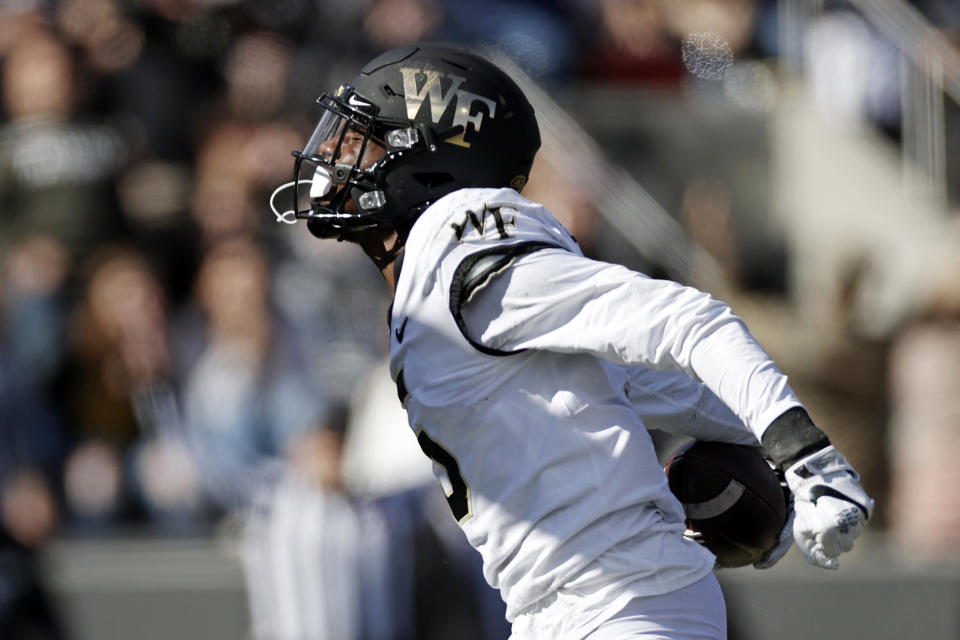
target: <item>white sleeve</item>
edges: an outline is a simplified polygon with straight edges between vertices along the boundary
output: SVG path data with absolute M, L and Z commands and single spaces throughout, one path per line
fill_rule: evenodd
M 461 310 L 469 336 L 488 348 L 505 351 L 536 349 L 572 353 L 589 353 L 619 364 L 683 371 L 696 381 L 702 382 L 732 410 L 758 439 L 773 420 L 788 409 L 801 404 L 789 386 L 787 379 L 727 305 L 696 289 L 670 281 L 652 279 L 619 265 L 598 262 L 561 249 L 544 249 L 518 258 L 474 292 Z
M 627 394 L 631 404 L 646 426 L 676 434 L 689 436 L 699 440 L 717 441 L 754 446 L 760 445 L 758 439 L 729 408 L 703 384 L 695 381 L 684 372 L 676 371 L 654 371 L 640 366 L 626 367 L 628 375 Z

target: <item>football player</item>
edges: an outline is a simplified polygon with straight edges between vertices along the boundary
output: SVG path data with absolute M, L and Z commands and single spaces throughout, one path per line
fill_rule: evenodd
M 770 567 L 794 541 L 812 564 L 833 569 L 863 528 L 874 507 L 850 465 L 812 421 L 781 372 L 729 307 L 698 290 L 584 257 L 576 241 L 544 207 L 520 195 L 541 142 L 534 110 L 513 80 L 485 58 L 453 47 L 425 45 L 399 48 L 373 59 L 350 83 L 317 99 L 322 113 L 313 135 L 295 156 L 294 180 L 276 191 L 270 205 L 280 221 L 304 219 L 314 236 L 356 242 L 382 272 L 394 293 L 390 319 L 390 371 L 422 450 L 430 457 L 452 513 L 483 560 L 485 577 L 503 596 L 515 638 L 725 638 L 726 614 L 710 550 L 684 537 L 684 512 L 669 490 L 646 427 L 659 427 L 700 438 L 763 445 L 791 488 L 796 512 L 779 545 L 757 564 Z M 283 188 L 292 188 L 294 207 L 281 213 L 272 202 Z

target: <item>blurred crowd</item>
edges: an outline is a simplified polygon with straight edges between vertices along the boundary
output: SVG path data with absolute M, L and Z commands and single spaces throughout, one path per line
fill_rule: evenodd
M 764 58 L 777 55 L 775 0 L 470 0 L 2 0 L 0 4 L 0 558 L 4 585 L 0 592 L 0 636 L 12 601 L 33 596 L 33 551 L 55 535 L 105 535 L 135 530 L 167 535 L 208 533 L 229 514 L 247 514 L 248 532 L 277 536 L 261 517 L 279 487 L 320 488 L 326 507 L 293 491 L 274 503 L 289 516 L 309 504 L 316 514 L 382 533 L 380 551 L 414 539 L 446 540 L 447 562 L 403 570 L 477 572 L 476 565 L 434 513 L 428 468 L 391 452 L 391 429 L 404 425 L 392 392 L 384 392 L 388 290 L 371 264 L 351 245 L 315 242 L 303 228 L 276 224 L 266 203 L 273 188 L 291 178 L 292 158 L 315 124 L 317 95 L 349 79 L 363 63 L 384 49 L 423 39 L 496 46 L 542 86 L 572 82 L 674 86 L 691 74 L 707 78 L 724 70 L 725 56 Z M 591 204 L 570 196 L 555 206 L 572 227 L 583 226 Z M 531 196 L 549 198 L 547 168 L 530 185 Z M 503 620 L 497 604 L 476 598 L 487 619 Z M 451 620 L 436 621 L 436 637 L 474 637 L 450 632 Z M 712 33 L 724 50 L 703 57 L 714 41 L 686 36 Z M 252 553 L 247 568 L 262 571 L 263 556 Z M 374 515 L 358 502 L 380 499 Z M 396 612 L 400 604 L 366 598 Z M 945 4 L 925 3 L 956 18 Z M 577 232 L 589 246 L 590 229 Z M 893 122 L 887 110 L 877 120 Z
M 206 534 L 237 517 L 255 629 L 289 637 L 501 637 L 503 610 L 493 591 L 479 589 L 460 603 L 447 592 L 439 610 L 429 598 L 452 580 L 480 586 L 477 562 L 437 503 L 437 489 L 404 424 L 394 392 L 385 383 L 387 288 L 365 257 L 348 244 L 319 244 L 302 229 L 275 224 L 267 196 L 292 173 L 291 150 L 299 149 L 315 122 L 314 99 L 350 78 L 363 63 L 384 49 L 424 39 L 498 46 L 534 78 L 547 83 L 579 78 L 675 83 L 684 73 L 671 17 L 644 3 L 623 1 L 457 2 L 450 0 L 143 0 L 0 2 L 0 62 L 2 66 L 0 141 L 0 512 L 1 560 L 0 635 L 14 638 L 53 625 L 37 574 L 35 551 L 55 535 L 81 536 Z M 324 601 L 336 611 L 362 600 L 366 613 L 325 617 L 315 603 Z M 747 25 L 758 3 L 733 2 Z M 359 621 L 390 621 L 358 631 Z M 739 26 L 738 41 L 749 47 L 747 33 Z
M 306 442 L 329 429 L 332 416 L 348 405 L 359 380 L 385 356 L 386 287 L 351 245 L 319 245 L 302 230 L 276 225 L 266 206 L 269 193 L 292 172 L 291 151 L 300 148 L 315 120 L 315 97 L 348 79 L 367 60 L 384 49 L 424 39 L 493 45 L 507 52 L 527 74 L 545 83 L 580 80 L 676 83 L 684 74 L 679 35 L 710 23 L 709 8 L 627 1 L 454 2 L 449 0 L 286 0 L 282 2 L 214 0 L 66 0 L 0 3 L 3 114 L 0 153 L 0 240 L 2 244 L 2 390 L 8 416 L 25 416 L 4 422 L 4 437 L 16 443 L 4 468 L 30 470 L 49 494 L 50 514 L 45 524 L 7 525 L 14 537 L 29 543 L 60 523 L 79 533 L 138 523 L 169 531 L 205 523 L 249 499 L 241 482 L 262 459 L 287 459 L 317 477 Z M 722 3 L 731 16 L 713 27 L 741 54 L 761 44 L 760 15 L 770 4 L 741 0 Z

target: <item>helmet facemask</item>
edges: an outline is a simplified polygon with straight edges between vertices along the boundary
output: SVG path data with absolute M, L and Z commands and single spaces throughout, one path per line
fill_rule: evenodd
M 326 93 L 317 101 L 324 112 L 302 151 L 292 153 L 295 157 L 293 189 L 295 219 L 307 219 L 311 232 L 320 237 L 341 237 L 346 234 L 384 225 L 386 197 L 380 185 L 383 169 L 393 155 L 388 150 L 397 148 L 384 142 L 383 137 L 393 140 L 397 139 L 394 129 L 406 127 L 407 123 L 394 123 L 376 119 L 377 107 L 348 88 L 343 88 L 337 97 Z M 309 208 L 302 205 L 303 185 L 309 185 Z

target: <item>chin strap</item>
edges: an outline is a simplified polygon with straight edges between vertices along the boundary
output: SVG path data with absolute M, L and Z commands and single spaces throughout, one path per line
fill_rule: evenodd
M 279 223 L 294 224 L 297 222 L 296 211 L 291 208 L 281 213 L 277 208 L 275 204 L 275 199 L 280 192 L 286 189 L 293 187 L 297 181 L 290 181 L 277 187 L 273 192 L 269 200 L 269 205 L 271 210 L 275 216 L 275 221 Z

